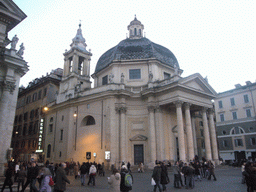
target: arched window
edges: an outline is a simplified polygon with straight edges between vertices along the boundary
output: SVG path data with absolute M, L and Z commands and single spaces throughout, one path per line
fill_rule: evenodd
M 95 125 L 95 120 L 92 116 L 88 115 L 90 116 L 86 116 L 82 121 L 81 126 L 84 126 Z
M 137 34 L 137 30 L 138 29 L 134 28 L 134 33 L 135 37 Z
M 230 132 L 231 135 L 237 134 L 241 134 L 245 133 L 244 129 L 240 127 L 233 127 Z
M 51 152 L 51 147 L 50 143 L 47 147 L 47 158 L 50 158 Z
M 141 33 L 141 29 L 139 29 L 139 33 L 140 37 L 142 34 Z

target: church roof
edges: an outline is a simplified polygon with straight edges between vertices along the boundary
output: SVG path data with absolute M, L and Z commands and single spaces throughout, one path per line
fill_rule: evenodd
M 179 69 L 179 65 L 177 60 L 174 54 L 168 49 L 162 46 L 155 43 L 144 37 L 138 39 L 134 39 L 128 38 L 122 41 L 116 46 L 110 49 L 101 56 L 98 61 L 95 69 L 95 73 L 96 73 L 103 69 L 113 62 L 115 60 L 126 60 L 143 59 L 147 59 L 154 58 L 169 66 L 173 67 L 177 66 Z

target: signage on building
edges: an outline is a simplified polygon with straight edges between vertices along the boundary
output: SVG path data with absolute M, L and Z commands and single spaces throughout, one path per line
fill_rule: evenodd
M 86 159 L 89 160 L 91 159 L 91 152 L 86 152 Z
M 110 151 L 105 151 L 105 158 L 106 160 L 110 160 Z
M 43 117 L 40 121 L 39 131 L 38 146 L 38 150 L 37 148 L 36 152 L 43 152 L 42 145 L 43 130 L 44 126 L 44 121 Z

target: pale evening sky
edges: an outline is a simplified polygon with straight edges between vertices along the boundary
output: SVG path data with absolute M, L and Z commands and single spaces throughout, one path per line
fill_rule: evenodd
M 165 0 L 131 0 L 127 1 L 119 0 L 95 0 L 91 1 L 85 0 L 13 0 L 28 17 L 24 20 L 9 33 L 10 41 L 14 35 L 17 34 L 19 41 L 16 48 L 23 42 L 25 47 L 24 58 L 28 63 L 30 71 L 21 79 L 20 85 L 27 86 L 28 82 L 36 78 L 40 77 L 53 69 L 59 68 L 63 68 L 65 49 L 69 49 L 72 41 L 76 34 L 80 19 L 82 26 L 82 32 L 87 44 L 87 50 L 91 49 L 93 55 L 91 59 L 91 74 L 94 72 L 97 61 L 102 54 L 126 38 L 127 27 L 136 14 L 138 19 L 144 26 L 144 30 L 148 39 L 167 48 L 174 53 L 179 63 L 180 68 L 184 70 L 183 77 L 196 73 L 200 73 L 203 77 L 207 76 L 210 84 L 217 92 L 222 92 L 234 88 L 234 85 L 238 83 L 244 85 L 246 81 L 255 82 L 256 62 L 255 36 L 256 32 L 256 1 L 250 0 L 226 0 L 222 1 L 208 0 L 203 1 L 191 0 L 179 0 L 175 1 Z

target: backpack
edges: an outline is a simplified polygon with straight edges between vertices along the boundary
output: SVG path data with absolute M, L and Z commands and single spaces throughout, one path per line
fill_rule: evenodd
M 132 182 L 133 184 L 132 180 L 132 176 L 128 173 L 126 173 L 125 176 L 124 181 L 126 182 L 124 183 L 126 187 L 132 187 Z
M 54 181 L 53 181 L 52 177 L 50 177 L 49 186 L 53 186 L 54 185 Z

